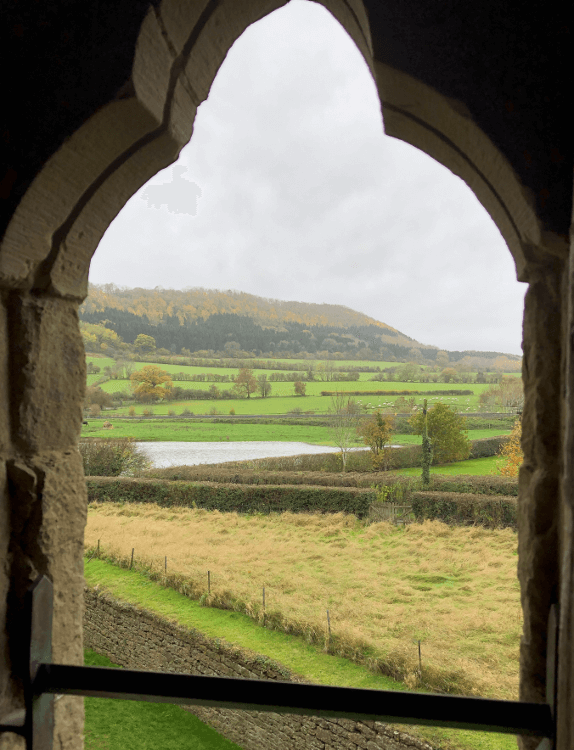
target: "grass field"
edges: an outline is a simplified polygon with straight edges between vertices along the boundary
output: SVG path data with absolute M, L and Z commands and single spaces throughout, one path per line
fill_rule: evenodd
M 320 395 L 321 391 L 419 391 L 424 393 L 430 391 L 471 390 L 474 395 L 466 396 L 433 395 L 427 397 L 430 406 L 441 401 L 454 407 L 461 412 L 471 412 L 479 410 L 479 395 L 490 386 L 483 384 L 474 384 L 382 382 L 372 381 L 373 373 L 359 373 L 359 381 L 325 382 L 319 379 L 306 383 L 306 397 L 294 396 L 294 384 L 290 382 L 271 382 L 271 396 L 262 400 L 256 393 L 252 398 L 194 400 L 159 403 L 152 407 L 156 414 L 167 414 L 170 410 L 179 415 L 185 410 L 203 414 L 217 413 L 226 414 L 233 409 L 236 414 L 248 415 L 259 414 L 285 414 L 295 409 L 311 413 L 327 413 L 331 405 L 330 397 Z M 191 375 L 210 373 L 219 375 L 234 376 L 238 373 L 237 360 L 228 360 L 232 367 L 196 367 L 176 363 L 158 365 L 172 375 L 181 372 Z M 351 396 L 368 412 L 378 409 L 393 411 L 405 410 L 403 405 L 395 406 L 398 396 Z M 128 378 L 100 383 L 101 389 L 112 395 L 118 393 L 132 394 L 131 382 Z M 232 390 L 233 382 L 222 383 L 174 381 L 174 385 L 193 390 L 206 390 L 214 384 L 220 391 Z M 93 385 L 101 378 L 105 367 L 114 365 L 114 361 L 110 358 L 87 355 L 87 360 L 101 367 L 102 373 L 87 375 L 87 385 Z M 331 363 L 338 367 L 369 366 L 383 369 L 400 363 L 375 363 L 346 361 Z M 269 378 L 277 369 L 255 370 L 255 375 L 266 374 Z M 278 360 L 289 367 L 306 360 Z M 132 362 L 132 367 L 137 371 L 148 363 Z M 129 406 L 123 406 L 113 413 L 127 413 Z M 414 396 L 417 404 L 422 404 L 423 395 Z M 136 413 L 140 415 L 145 407 L 137 405 Z
M 82 437 L 99 437 L 108 438 L 131 437 L 138 441 L 222 442 L 227 441 L 272 441 L 303 442 L 319 445 L 333 445 L 328 428 L 319 426 L 284 425 L 278 424 L 249 424 L 202 422 L 167 420 L 125 420 L 110 418 L 113 429 L 103 428 L 103 420 L 88 420 L 88 425 L 82 427 Z
M 84 699 L 85 711 L 85 750 L 125 750 L 131 748 L 142 750 L 240 750 L 239 746 L 223 737 L 192 714 L 175 705 L 89 697 Z M 87 648 L 85 654 L 85 662 L 86 666 L 114 667 L 118 666 L 105 657 Z
M 139 420 L 114 418 L 111 414 L 107 419 L 112 425 L 112 429 L 103 427 L 103 420 L 87 420 L 88 424 L 82 426 L 82 437 L 129 437 L 142 441 L 221 442 L 228 441 L 271 441 L 304 442 L 317 445 L 335 445 L 331 432 L 328 427 L 322 426 L 290 424 L 251 424 L 227 423 L 187 420 Z M 470 439 L 479 439 L 504 434 L 510 434 L 508 430 L 493 429 L 489 430 L 471 430 L 467 433 Z M 416 435 L 396 434 L 393 438 L 393 443 L 401 445 L 421 444 L 421 437 Z M 357 446 L 364 444 L 357 437 Z
M 373 689 L 404 690 L 406 685 L 379 674 L 373 674 L 362 666 L 345 659 L 328 654 L 299 637 L 260 627 L 250 617 L 232 610 L 223 610 L 206 607 L 173 590 L 159 585 L 135 570 L 123 570 L 95 558 L 85 567 L 87 583 L 92 586 L 99 585 L 120 599 L 148 609 L 170 620 L 198 630 L 209 637 L 222 639 L 280 662 L 307 681 L 321 684 Z M 426 727 L 411 727 L 396 727 L 420 737 L 442 750 L 516 750 L 516 738 L 504 735 Z M 99 750 L 98 746 L 88 746 L 88 750 Z
M 332 405 L 330 397 L 321 395 L 300 397 L 291 395 L 259 398 L 214 399 L 160 402 L 150 406 L 135 404 L 135 414 L 141 416 L 146 409 L 160 415 L 166 415 L 172 410 L 177 416 L 186 411 L 191 413 L 205 415 L 214 414 L 227 415 L 232 410 L 238 415 L 276 415 L 287 414 L 299 409 L 301 413 L 327 414 Z M 454 407 L 459 412 L 472 412 L 478 410 L 478 395 L 471 397 L 428 397 L 429 407 L 440 401 Z M 378 408 L 382 410 L 386 408 L 392 411 L 394 407 L 385 406 L 385 399 L 361 399 L 357 396 L 357 402 L 363 401 L 368 414 Z M 123 406 L 108 412 L 112 414 L 128 415 L 130 406 Z M 423 396 L 418 396 L 416 403 L 422 404 Z M 112 383 L 120 383 L 123 381 L 108 381 Z M 401 412 L 401 408 L 397 407 L 397 411 Z
M 440 400 L 459 405 L 462 409 L 478 407 L 478 397 L 488 386 L 484 384 L 408 383 L 396 382 L 373 382 L 366 379 L 362 372 L 360 381 L 347 381 L 328 383 L 318 381 L 306 382 L 306 397 L 295 397 L 304 402 L 314 397 L 320 397 L 321 391 L 423 391 L 473 390 L 474 396 L 428 396 L 429 402 Z M 271 382 L 271 396 L 263 400 L 255 393 L 248 401 L 262 401 L 284 397 L 294 397 L 294 382 L 280 382 Z M 214 384 L 219 390 L 232 390 L 233 382 L 219 383 L 187 381 L 174 381 L 174 386 L 195 390 L 206 390 Z M 367 405 L 384 408 L 394 404 L 397 396 L 367 396 L 363 397 L 359 395 L 352 398 Z M 102 390 L 111 394 L 124 391 L 131 392 L 131 380 L 109 380 L 101 384 Z M 237 374 L 237 370 L 224 370 L 219 367 L 218 371 L 224 374 Z M 328 404 L 330 397 L 322 397 L 323 403 Z M 92 381 L 100 375 L 91 375 L 87 377 Z M 418 403 L 424 396 L 415 396 Z M 201 368 L 187 368 L 188 370 L 195 369 L 201 372 Z M 268 374 L 272 371 L 260 371 Z M 168 370 L 168 366 L 161 368 Z M 257 370 L 256 375 L 261 373 Z
M 190 509 L 161 509 L 156 506 L 104 504 L 89 507 L 86 546 L 94 546 L 99 538 L 106 554 L 127 561 L 133 547 L 138 561 L 159 571 L 167 555 L 170 571 L 183 577 L 196 594 L 205 593 L 208 569 L 211 573 L 211 602 L 233 608 L 261 619 L 261 587 L 266 586 L 267 619 L 288 632 L 298 632 L 317 642 L 325 641 L 325 611 L 328 607 L 339 653 L 360 655 L 414 685 L 417 666 L 415 642 L 421 639 L 423 654 L 423 682 L 433 689 L 506 698 L 516 698 L 521 615 L 516 568 L 516 536 L 513 531 L 452 527 L 432 521 L 400 528 L 386 524 L 362 525 L 353 515 L 315 515 L 243 516 Z
M 446 475 L 472 475 L 483 476 L 498 473 L 498 466 L 501 459 L 495 456 L 473 459 L 447 464 L 432 466 L 430 470 L 431 474 Z M 391 473 L 400 475 L 413 476 L 418 476 L 421 472 L 420 468 L 410 468 L 397 470 Z

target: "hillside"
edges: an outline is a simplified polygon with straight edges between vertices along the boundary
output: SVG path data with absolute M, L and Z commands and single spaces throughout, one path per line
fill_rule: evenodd
M 329 328 L 378 327 L 382 336 L 389 333 L 395 343 L 417 343 L 390 326 L 344 306 L 269 299 L 231 290 L 226 291 L 197 288 L 183 290 L 169 290 L 158 288 L 151 290 L 139 288 L 132 289 L 120 288 L 110 284 L 100 286 L 91 284 L 88 297 L 82 306 L 82 312 L 86 314 L 100 313 L 107 309 L 115 309 L 133 314 L 139 317 L 146 316 L 150 324 L 159 325 L 174 317 L 178 319 L 181 325 L 206 319 L 214 314 L 231 314 L 250 318 L 263 327 L 281 331 L 286 324 L 297 323 L 305 327 L 314 326 Z
M 349 358 L 371 360 L 434 362 L 439 348 L 422 344 L 388 325 L 344 306 L 274 300 L 236 291 L 207 290 L 200 288 L 184 290 L 121 288 L 109 284 L 101 286 L 90 285 L 89 294 L 80 309 L 80 318 L 84 323 L 104 325 L 113 331 L 125 342 L 133 345 L 139 334 L 154 337 L 156 348 L 178 353 L 224 354 L 231 357 L 246 352 L 256 356 L 278 356 L 287 357 L 310 355 L 321 358 Z M 450 361 L 455 362 L 469 356 L 473 359 L 492 360 L 500 355 L 495 352 L 448 352 Z M 509 357 L 518 362 L 520 357 Z

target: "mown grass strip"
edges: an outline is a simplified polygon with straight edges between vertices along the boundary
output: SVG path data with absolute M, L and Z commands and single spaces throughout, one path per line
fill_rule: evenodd
M 85 698 L 85 750 L 125 750 L 132 747 L 141 750 L 229 750 L 242 750 L 238 745 L 226 739 L 191 713 L 184 711 L 177 705 L 101 698 Z M 106 657 L 89 649 L 85 649 L 85 664 L 89 666 L 114 667 L 121 668 Z
M 95 558 L 85 567 L 86 583 L 91 586 L 99 585 L 117 598 L 154 612 L 181 625 L 195 629 L 212 638 L 219 638 L 277 661 L 305 679 L 319 684 L 378 689 L 405 690 L 405 685 L 384 676 L 371 674 L 366 669 L 343 658 L 323 653 L 300 638 L 259 627 L 247 616 L 236 612 L 207 608 L 172 590 L 161 587 L 138 572 L 123 570 Z M 408 732 L 424 739 L 440 750 L 515 750 L 516 741 L 512 736 L 428 727 L 402 727 Z M 103 746 L 105 750 L 117 750 L 113 747 Z M 102 746 L 91 746 L 96 750 Z

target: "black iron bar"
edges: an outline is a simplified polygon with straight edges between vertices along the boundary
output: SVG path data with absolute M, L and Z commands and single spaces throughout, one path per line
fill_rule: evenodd
M 33 683 L 34 695 L 52 693 L 198 705 L 282 713 L 367 720 L 406 724 L 415 724 L 544 737 L 552 737 L 553 724 L 549 705 L 488 699 L 326 686 L 270 681 L 149 672 L 110 668 L 41 664 Z

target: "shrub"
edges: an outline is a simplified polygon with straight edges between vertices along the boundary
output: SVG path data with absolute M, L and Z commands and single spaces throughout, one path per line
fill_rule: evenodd
M 473 459 L 475 458 L 488 457 L 496 455 L 500 453 L 502 447 L 506 445 L 509 439 L 508 436 L 499 436 L 471 441 L 471 449 L 469 458 Z
M 116 477 L 122 475 L 132 475 L 149 468 L 152 463 L 130 438 L 110 439 L 82 441 L 79 445 L 79 450 L 83 460 L 84 472 L 85 476 L 97 476 Z
M 130 417 L 134 417 L 136 414 L 136 412 L 135 407 L 131 406 L 130 405 L 128 412 L 128 413 Z
M 112 405 L 112 396 L 104 391 L 99 387 L 94 384 L 86 389 L 85 400 L 85 406 L 94 405 L 98 405 L 101 407 L 108 407 Z

